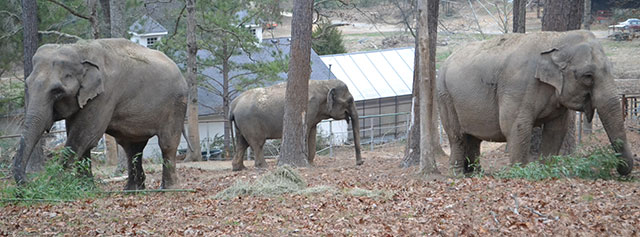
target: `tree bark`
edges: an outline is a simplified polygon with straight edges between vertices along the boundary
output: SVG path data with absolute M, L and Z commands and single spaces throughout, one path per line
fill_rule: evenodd
M 28 92 L 26 84 L 26 79 L 31 73 L 33 69 L 32 59 L 38 47 L 38 27 L 37 4 L 37 0 L 22 0 L 23 43 L 24 63 L 25 95 L 25 109 L 29 103 L 28 98 Z M 43 139 L 41 138 L 36 145 L 29 159 L 29 162 L 26 167 L 26 172 L 36 172 L 41 171 L 44 165 Z
M 412 116 L 408 133 L 407 144 L 405 149 L 405 153 L 400 167 L 406 168 L 420 164 L 420 92 L 419 88 L 420 86 L 419 67 L 420 69 L 419 46 L 417 37 L 415 41 L 414 60 L 414 71 L 413 75 L 412 98 L 412 112 L 411 116 Z
M 110 0 L 100 0 L 100 4 L 102 13 L 102 21 L 101 27 L 102 25 L 102 29 L 101 31 L 103 35 L 101 36 L 104 38 L 111 38 L 111 19 L 110 21 L 111 13 Z
M 419 75 L 420 61 L 417 38 L 416 38 L 414 58 L 414 73 L 412 95 L 412 115 L 407 140 L 407 145 L 405 149 L 405 153 L 400 167 L 406 168 L 420 164 L 420 85 L 420 79 Z M 433 111 L 434 122 L 436 120 L 436 130 L 431 137 L 431 143 L 433 147 L 434 157 L 446 156 L 439 142 L 439 134 L 437 131 L 438 112 L 435 100 L 434 102 Z
M 312 22 L 313 0 L 295 0 L 294 4 L 292 22 L 292 36 L 287 86 L 285 94 L 285 111 L 283 125 L 283 137 L 281 151 L 278 161 L 278 166 L 287 165 L 298 167 L 305 167 L 309 165 L 308 160 L 308 153 L 313 151 L 308 151 L 307 143 L 308 125 L 306 122 L 306 115 L 308 103 L 308 84 L 311 71 L 310 62 Z
M 232 153 L 231 148 L 231 124 L 229 120 L 228 121 L 230 110 L 230 97 L 229 86 L 230 82 L 229 75 L 230 71 L 229 66 L 230 55 L 228 51 L 228 46 L 226 40 L 222 44 L 223 54 L 227 58 L 224 58 L 222 67 L 223 81 L 223 96 L 222 94 L 223 102 L 223 106 L 224 122 L 223 126 L 224 132 L 223 142 L 224 148 L 224 159 L 231 158 Z M 229 55 L 229 57 L 226 56 Z
M 196 58 L 197 48 L 195 30 L 196 26 L 195 13 L 195 0 L 186 0 L 187 18 L 187 79 L 189 86 L 189 91 L 187 111 L 188 123 L 188 137 L 192 150 L 187 151 L 186 161 L 201 161 L 202 159 L 200 141 L 198 118 L 198 100 L 196 75 L 197 69 Z
M 566 31 L 580 29 L 583 17 L 584 9 L 584 0 L 555 0 L 545 2 L 543 18 L 542 19 L 542 31 Z
M 526 15 L 526 4 L 527 0 L 513 0 L 513 33 L 525 33 Z
M 100 38 L 100 30 L 98 14 L 97 9 L 97 0 L 87 0 L 87 6 L 89 10 L 89 19 L 88 19 L 91 25 L 93 38 L 96 39 Z
M 110 25 L 111 29 L 110 36 L 114 38 L 125 38 L 127 29 L 126 28 L 124 18 L 125 5 L 125 1 L 119 0 L 110 0 Z
M 590 25 L 591 27 L 592 21 L 591 8 L 592 0 L 584 0 L 584 11 L 583 28 L 587 30 L 590 30 Z
M 439 0 L 420 0 L 418 4 L 418 33 L 420 64 L 419 70 L 420 80 L 420 97 L 422 110 L 420 110 L 421 124 L 420 128 L 421 132 L 420 139 L 420 161 L 421 173 L 424 175 L 439 174 L 435 160 L 434 145 L 431 138 L 437 134 L 436 129 L 437 118 L 435 119 L 434 113 L 435 89 L 435 55 L 437 35 L 437 22 L 438 16 Z

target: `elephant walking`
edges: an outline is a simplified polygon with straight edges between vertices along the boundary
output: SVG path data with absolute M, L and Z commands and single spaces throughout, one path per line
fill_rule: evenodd
M 470 165 L 475 162 L 480 152 L 480 141 L 508 142 L 511 163 L 527 163 L 533 127 L 543 126 L 541 154 L 545 156 L 557 154 L 567 131 L 568 119 L 571 115 L 570 110 L 583 111 L 590 122 L 597 111 L 615 151 L 622 154 L 622 162 L 616 169 L 622 175 L 629 174 L 633 167 L 633 159 L 627 141 L 618 97 L 612 74 L 611 65 L 600 44 L 592 33 L 585 31 L 573 31 L 571 32 L 547 32 L 505 35 L 490 40 L 472 43 L 457 50 L 446 61 L 440 71 L 436 83 L 441 117 L 451 145 L 450 165 L 455 173 L 472 172 L 474 167 Z
M 264 159 L 263 147 L 267 139 L 277 139 L 282 138 L 286 83 L 281 83 L 270 87 L 248 90 L 236 98 L 231 104 L 229 120 L 235 122 L 236 138 L 236 151 L 232 163 L 233 171 L 238 171 L 244 169 L 243 159 L 246 149 L 250 146 L 255 154 L 255 167 L 263 167 L 267 165 Z M 325 81 L 309 81 L 309 102 L 307 110 L 305 125 L 307 126 L 308 158 L 309 163 L 312 164 L 315 156 L 316 140 L 316 125 L 324 119 L 332 118 L 338 120 L 347 119 L 352 121 L 357 165 L 363 164 L 360 151 L 359 120 L 353 97 L 344 83 L 338 80 L 329 80 Z
M 144 189 L 145 176 L 142 167 L 142 152 L 150 137 L 157 136 L 163 157 L 162 188 L 169 188 L 177 184 L 177 177 L 175 167 L 175 158 L 185 117 L 187 98 L 187 84 L 176 64 L 161 52 L 149 49 L 124 39 L 101 39 L 62 45 L 52 44 L 41 46 L 33 57 L 34 70 L 26 80 L 29 101 L 26 111 L 25 124 L 18 151 L 14 159 L 13 172 L 17 183 L 25 183 L 25 167 L 36 143 L 45 131 L 49 130 L 55 121 L 66 119 L 67 138 L 66 145 L 82 159 L 90 160 L 90 150 L 95 147 L 104 133 L 113 136 L 124 149 L 128 158 L 128 171 L 129 177 L 125 189 Z M 86 175 L 91 175 L 90 169 Z

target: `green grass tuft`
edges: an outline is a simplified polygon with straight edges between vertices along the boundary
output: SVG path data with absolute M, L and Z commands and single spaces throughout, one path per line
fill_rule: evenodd
M 77 167 L 65 170 L 60 160 L 64 157 L 70 155 L 74 155 L 69 151 L 63 150 L 53 155 L 53 159 L 49 160 L 46 164 L 43 171 L 30 177 L 28 182 L 21 186 L 13 185 L 7 183 L 0 191 L 0 197 L 4 199 L 16 199 L 20 200 L 41 199 L 66 201 L 92 197 L 96 195 L 98 189 L 94 183 L 92 178 L 83 176 L 79 171 L 90 168 L 89 163 L 79 162 L 71 167 Z
M 494 174 L 495 177 L 502 178 L 521 178 L 531 180 L 541 180 L 557 178 L 606 179 L 604 180 L 621 179 L 615 172 L 615 168 L 620 164 L 626 164 L 619 159 L 611 148 L 601 147 L 596 147 L 583 154 L 577 154 L 562 156 L 554 156 L 546 158 L 540 161 L 532 162 L 524 166 L 518 164 L 507 167 Z

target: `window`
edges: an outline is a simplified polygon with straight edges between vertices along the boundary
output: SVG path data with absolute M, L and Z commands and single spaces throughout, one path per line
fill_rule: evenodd
M 254 35 L 255 37 L 256 35 L 256 29 L 255 28 L 251 28 L 250 31 L 250 33 Z
M 149 37 L 151 38 L 147 38 L 147 47 L 150 46 L 151 46 L 156 43 L 157 39 L 158 41 L 157 37 Z

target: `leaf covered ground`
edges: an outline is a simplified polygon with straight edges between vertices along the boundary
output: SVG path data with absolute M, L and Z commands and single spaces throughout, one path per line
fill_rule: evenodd
M 182 188 L 192 188 L 197 192 L 101 195 L 93 198 L 70 202 L 47 204 L 6 204 L 0 207 L 0 235 L 34 235 L 43 236 L 64 234 L 69 236 L 156 235 L 166 236 L 193 235 L 217 236 L 221 235 L 316 236 L 372 235 L 382 236 L 442 235 L 446 236 L 545 235 L 632 236 L 640 235 L 640 185 L 638 181 L 625 182 L 610 180 L 557 179 L 541 181 L 529 181 L 521 179 L 499 179 L 486 175 L 481 177 L 424 179 L 416 175 L 417 168 L 398 168 L 403 151 L 403 143 L 381 146 L 372 152 L 367 150 L 362 154 L 366 161 L 363 166 L 355 166 L 353 151 L 347 148 L 339 150 L 335 158 L 324 156 L 316 157 L 316 167 L 297 169 L 309 191 L 270 196 L 241 196 L 225 200 L 216 198 L 216 194 L 240 181 L 252 183 L 275 169 L 273 160 L 269 161 L 271 168 L 264 170 L 251 168 L 240 172 L 184 167 L 178 169 Z M 496 150 L 483 152 L 482 167 L 499 167 L 508 160 L 503 152 Z M 155 169 L 147 175 L 147 188 L 158 188 L 160 183 L 160 169 Z M 124 181 L 99 184 L 103 190 L 120 190 L 124 185 Z M 638 153 L 639 134 L 629 132 L 634 153 Z M 602 133 L 589 140 L 591 144 L 605 143 L 606 135 Z M 446 173 L 446 157 L 438 160 L 441 172 Z M 640 175 L 637 165 L 632 175 L 637 179 Z

